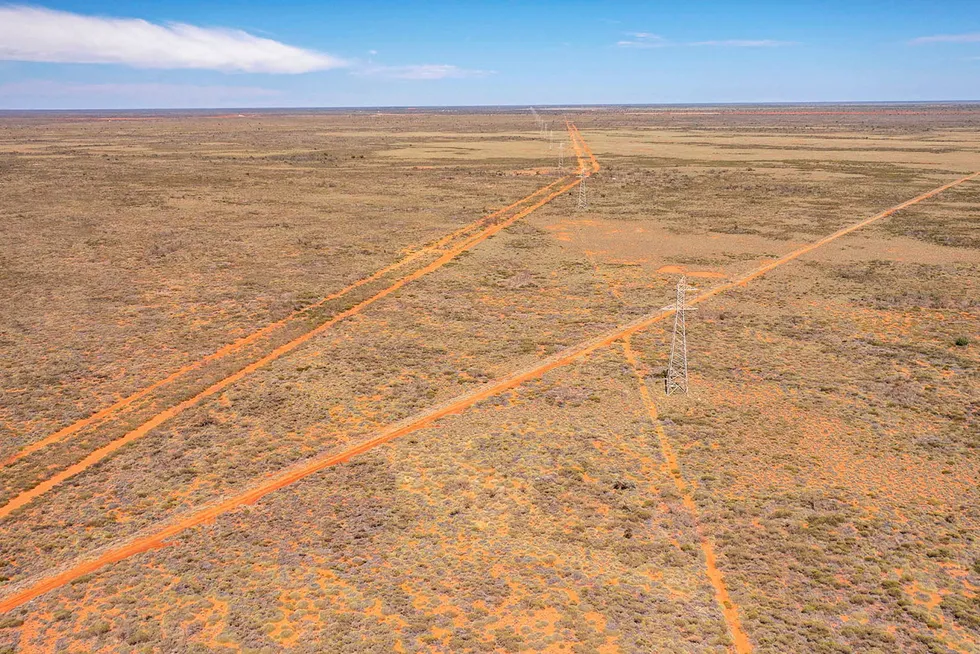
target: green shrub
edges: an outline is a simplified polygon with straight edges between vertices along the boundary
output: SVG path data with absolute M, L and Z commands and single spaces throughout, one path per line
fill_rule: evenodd
M 944 612 L 949 614 L 960 624 L 969 629 L 980 629 L 980 597 L 976 597 L 969 599 L 956 595 L 945 596 L 940 605 Z
M 103 635 L 109 632 L 111 628 L 108 622 L 101 621 L 96 623 L 89 628 L 88 633 L 94 636 L 98 636 Z

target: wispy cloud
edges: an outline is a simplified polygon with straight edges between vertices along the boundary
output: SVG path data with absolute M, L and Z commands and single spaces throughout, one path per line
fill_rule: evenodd
M 90 64 L 120 64 L 143 68 L 204 69 L 258 73 L 302 73 L 346 66 L 347 62 L 327 54 L 292 46 L 234 29 L 200 27 L 181 23 L 155 24 L 140 19 L 87 16 L 66 12 L 26 6 L 0 6 L 0 60 Z
M 774 40 L 769 39 L 755 40 L 747 40 L 731 39 L 729 40 L 712 40 L 688 43 L 687 45 L 694 46 L 733 47 L 747 47 L 751 48 L 764 47 L 783 47 L 787 46 L 798 45 L 797 42 Z
M 428 80 L 455 79 L 483 77 L 493 74 L 493 71 L 466 69 L 454 65 L 444 64 L 422 64 L 420 65 L 385 66 L 377 66 L 371 65 L 360 68 L 355 68 L 354 73 L 363 76 L 374 76 L 394 79 L 415 80 Z
M 679 42 L 671 41 L 659 35 L 645 32 L 628 33 L 629 39 L 618 41 L 616 46 L 626 48 L 637 48 L 641 49 L 673 47 L 701 47 L 705 46 L 720 47 L 741 47 L 745 48 L 760 47 L 778 47 L 799 45 L 795 42 L 768 39 L 748 40 L 740 39 L 710 40 L 691 42 Z
M 909 43 L 913 45 L 920 45 L 936 43 L 969 43 L 980 42 L 980 32 L 976 33 L 972 33 L 951 35 L 941 35 L 925 36 L 912 39 Z
M 617 42 L 617 47 L 630 48 L 642 48 L 640 49 L 665 47 L 673 45 L 661 36 L 655 34 L 643 32 L 633 32 L 628 34 L 629 39 Z

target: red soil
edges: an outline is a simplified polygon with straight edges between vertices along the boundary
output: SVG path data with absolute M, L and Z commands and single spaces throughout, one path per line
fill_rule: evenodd
M 0 600 L 0 612 L 7 612 L 95 570 L 138 553 L 164 545 L 166 540 L 188 528 L 207 522 L 244 504 L 250 504 L 273 492 L 331 466 L 341 463 L 399 437 L 429 426 L 441 418 L 463 411 L 477 403 L 539 377 L 552 370 L 578 360 L 667 318 L 674 312 L 665 310 L 639 318 L 635 321 L 568 348 L 534 365 L 490 383 L 475 391 L 386 428 L 374 437 L 342 452 L 320 455 L 218 503 L 195 511 L 147 535 L 135 537 L 115 547 L 104 550 L 98 557 L 71 564 L 59 573 L 24 585 L 21 589 Z M 979 172 L 942 186 L 795 250 L 728 283 L 722 284 L 692 299 L 691 303 L 698 303 L 752 280 L 813 250 L 865 226 L 967 181 L 980 177 Z M 712 572 L 714 557 L 710 544 L 702 540 L 702 548 L 708 561 L 709 577 L 714 585 L 719 602 L 729 611 L 725 616 L 734 635 L 740 631 L 736 609 L 727 595 L 721 575 L 717 568 Z M 544 199 L 493 228 L 495 233 L 576 185 L 576 180 L 565 185 Z M 670 470 L 680 488 L 687 488 L 687 483 L 680 476 L 675 457 Z M 697 510 L 689 493 L 685 493 L 685 505 L 692 511 Z M 747 639 L 742 642 L 743 652 L 752 651 Z M 480 235 L 479 241 L 490 235 Z
M 96 464 L 125 445 L 141 438 L 160 425 L 203 400 L 219 392 L 253 372 L 274 361 L 340 322 L 358 313 L 372 304 L 396 291 L 408 283 L 440 268 L 464 252 L 497 233 L 579 184 L 579 179 L 567 183 L 538 201 L 502 221 L 491 224 L 475 235 L 449 250 L 433 262 L 397 280 L 389 286 L 300 336 L 276 348 L 266 355 L 213 384 L 191 397 L 158 413 L 138 427 L 94 451 L 77 463 L 65 468 L 39 484 L 18 494 L 0 508 L 0 519 L 31 502 L 59 484 Z M 536 197 L 546 190 L 568 179 L 567 177 L 546 186 L 511 206 L 511 208 Z M 454 236 L 464 230 L 458 230 L 429 247 L 435 248 L 448 242 Z M 52 442 L 53 435 L 44 441 Z
M 334 300 L 340 299 L 358 288 L 381 278 L 388 273 L 402 267 L 424 255 L 438 250 L 465 233 L 481 226 L 546 192 L 563 180 L 557 180 L 514 203 L 450 233 L 432 243 L 419 247 L 397 261 L 356 282 L 248 335 L 237 340 L 200 359 L 187 364 L 169 375 L 93 414 L 61 429 L 38 441 L 26 446 L 5 460 L 0 465 L 7 466 L 49 445 L 71 436 L 85 428 L 99 423 L 126 409 L 159 388 L 177 381 L 182 377 L 202 367 L 208 363 L 222 359 L 308 313 Z

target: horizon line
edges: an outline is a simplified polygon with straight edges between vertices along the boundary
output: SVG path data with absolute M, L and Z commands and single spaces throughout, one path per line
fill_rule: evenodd
M 492 109 L 526 110 L 530 107 L 545 109 L 573 108 L 577 109 L 598 108 L 703 107 L 715 107 L 816 106 L 887 105 L 980 105 L 980 98 L 971 100 L 832 100 L 810 101 L 738 101 L 634 103 L 572 103 L 538 104 L 513 103 L 505 104 L 423 105 L 310 105 L 254 107 L 244 106 L 189 107 L 152 108 L 148 107 L 77 108 L 0 108 L 0 114 L 25 113 L 96 113 L 119 112 L 243 112 L 322 111 L 433 110 Z

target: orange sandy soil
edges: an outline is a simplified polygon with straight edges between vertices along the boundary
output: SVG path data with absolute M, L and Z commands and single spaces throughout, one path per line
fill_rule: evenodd
M 512 648 L 571 651 L 572 646 L 634 650 L 669 642 L 689 651 L 728 642 L 684 510 L 661 464 L 631 373 L 624 369 L 620 352 L 613 350 L 591 362 L 539 383 L 325 473 L 282 494 L 179 538 L 175 546 L 148 553 L 66 590 L 101 614 L 126 597 L 158 596 L 150 621 L 167 627 L 169 643 L 189 629 L 193 643 L 206 636 L 210 604 L 220 598 L 248 617 L 247 637 L 222 620 L 227 645 L 277 648 L 284 635 L 297 634 L 311 651 L 378 651 L 400 645 L 408 651 Z M 223 563 L 206 553 L 225 541 Z
M 41 498 L 49 490 L 86 471 L 123 447 L 142 438 L 162 424 L 222 392 L 329 330 L 410 284 L 449 264 L 481 243 L 574 187 L 579 181 L 572 176 L 565 176 L 502 210 L 415 252 L 422 255 L 420 264 L 411 266 L 415 253 L 365 279 L 366 283 L 381 275 L 381 280 L 390 269 L 404 271 L 399 276 L 384 281 L 377 292 L 370 292 L 347 308 L 325 316 L 314 316 L 313 312 L 301 311 L 259 330 L 203 359 L 185 366 L 164 379 L 82 420 L 24 448 L 4 462 L 7 473 L 19 481 L 20 489 L 12 484 L 12 490 L 21 490 L 0 507 L 0 519 Z M 128 427 L 135 406 L 148 400 L 160 385 L 185 388 L 187 399 L 177 398 L 170 404 L 152 404 L 153 412 Z M 264 336 L 270 329 L 285 330 L 292 328 L 295 337 L 273 348 L 247 348 L 255 351 L 250 360 L 241 355 L 237 364 L 231 359 L 256 337 Z M 66 460 L 60 470 L 51 458 L 52 447 L 80 449 L 93 442 L 92 436 L 110 439 L 76 461 Z M 192 377 L 199 369 L 209 365 L 214 361 L 225 363 L 225 370 L 216 380 L 194 387 Z M 45 468 L 33 480 L 29 472 L 32 458 Z M 342 295 L 361 284 L 357 282 L 335 295 Z M 124 427 L 122 431 L 114 428 L 117 424 Z M 310 306 L 319 308 L 321 301 Z
M 511 161 L 462 163 L 424 172 L 381 153 L 425 144 L 433 138 L 413 134 L 426 128 L 417 117 L 391 118 L 382 127 L 374 117 L 267 116 L 243 121 L 191 117 L 128 123 L 55 120 L 47 117 L 3 119 L 0 135 L 4 309 L 0 327 L 5 359 L 4 395 L 11 398 L 0 407 L 1 458 L 209 353 L 390 264 L 403 253 L 508 204 L 545 184 L 539 177 L 515 177 L 509 172 L 532 160 L 519 155 Z M 460 135 L 491 139 L 512 120 L 474 116 L 455 126 Z M 155 401 L 166 403 L 186 390 L 178 387 Z M 204 370 L 205 381 L 217 373 Z
M 700 484 L 697 500 L 729 565 L 728 582 L 744 611 L 745 626 L 761 651 L 800 651 L 808 640 L 831 652 L 832 643 L 885 651 L 977 652 L 980 647 L 980 544 L 976 541 L 980 519 L 980 466 L 976 398 L 980 397 L 976 336 L 980 322 L 980 257 L 977 249 L 934 245 L 896 235 L 896 224 L 885 221 L 811 255 L 798 270 L 783 268 L 741 291 L 722 296 L 701 312 L 690 336 L 703 340 L 695 396 L 663 402 L 671 436 L 682 445 L 690 476 Z M 916 224 L 943 225 L 962 212 L 975 213 L 980 204 L 980 185 L 974 184 L 945 193 L 941 200 L 915 208 Z M 954 341 L 968 334 L 974 344 L 960 347 Z
M 706 570 L 702 538 L 710 542 L 734 609 L 755 651 L 976 651 L 978 626 L 976 399 L 980 233 L 971 217 L 980 205 L 980 183 L 974 181 L 821 249 L 701 306 L 691 321 L 693 395 L 664 399 L 659 383 L 669 345 L 663 323 L 632 339 L 638 362 L 697 512 L 692 515 L 670 470 L 633 371 L 619 343 L 479 407 L 293 485 L 206 527 L 185 531 L 171 546 L 122 561 L 4 615 L 0 642 L 30 652 L 65 646 L 70 651 L 467 651 L 730 651 L 733 636 Z M 796 247 L 970 171 L 952 161 L 947 169 L 892 163 L 753 162 L 666 160 L 617 151 L 616 131 L 658 126 L 610 112 L 574 118 L 605 168 L 589 185 L 591 211 L 576 215 L 573 196 L 557 200 L 461 257 L 168 423 L 4 520 L 3 569 L 9 588 L 110 542 L 222 496 L 305 457 L 360 440 L 378 428 L 669 302 L 677 270 L 703 275 L 693 283 L 705 290 Z M 510 127 L 528 117 L 466 117 Z M 821 138 L 864 126 L 820 124 Z M 435 133 L 448 117 L 414 117 Z M 507 165 L 506 172 L 543 166 L 531 160 Z M 879 126 L 907 139 L 908 124 Z M 111 124 L 113 129 L 156 129 L 149 124 Z M 103 388 L 124 393 L 125 384 L 102 380 Z M 942 139 L 955 140 L 958 128 L 943 125 Z M 756 127 L 732 127 L 734 135 L 753 136 Z M 967 136 L 951 158 L 974 147 Z M 972 345 L 954 346 L 958 335 L 972 336 Z M 939 138 L 933 126 L 915 138 Z

